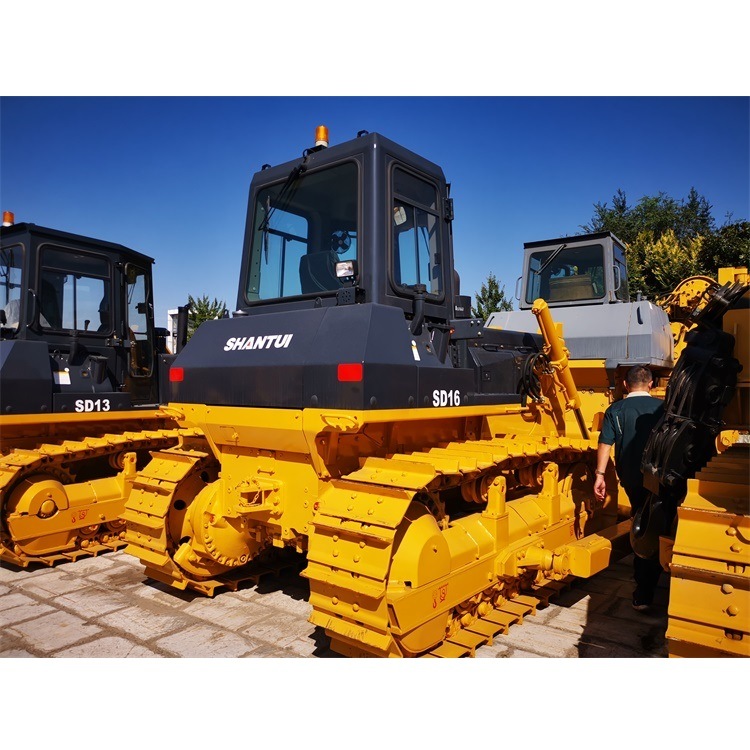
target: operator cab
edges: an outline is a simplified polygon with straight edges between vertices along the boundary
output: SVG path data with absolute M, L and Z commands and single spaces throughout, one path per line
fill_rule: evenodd
M 655 372 L 670 369 L 673 363 L 673 342 L 668 315 L 659 307 L 642 298 L 631 302 L 628 287 L 625 244 L 609 231 L 524 243 L 524 274 L 516 281 L 519 310 L 495 312 L 489 316 L 486 325 L 490 329 L 534 332 L 538 330 L 537 322 L 531 311 L 535 300 L 542 297 L 552 309 L 555 321 L 563 325 L 563 335 L 571 356 L 575 360 L 603 361 L 612 381 L 618 369 L 640 364 L 655 368 Z
M 529 357 L 538 352 L 542 338 L 523 332 L 483 330 L 482 320 L 467 317 L 468 299 L 459 297 L 452 250 L 452 204 L 442 168 L 377 133 L 360 132 L 356 138 L 328 148 L 327 130 L 320 126 L 315 145 L 298 158 L 275 167 L 264 166 L 251 182 L 236 309 L 231 319 L 204 322 L 178 356 L 170 373 L 172 402 L 230 406 L 355 409 L 438 408 L 487 404 L 520 404 L 525 397 L 520 381 Z
M 421 305 L 427 321 L 445 322 L 454 316 L 451 232 L 452 207 L 442 168 L 378 134 L 362 131 L 356 139 L 328 148 L 321 139 L 298 160 L 262 170 L 252 179 L 237 305 L 239 315 L 269 312 L 269 305 L 278 310 L 294 310 L 370 302 L 401 308 L 409 319 Z
M 3 414 L 86 411 L 115 411 L 137 405 L 154 405 L 159 402 L 158 369 L 166 367 L 159 358 L 166 354 L 165 329 L 154 328 L 151 277 L 152 258 L 117 244 L 26 223 L 13 223 L 11 219 L 0 229 L 0 377 L 2 381 L 0 408 Z
M 520 309 L 531 309 L 535 299 L 544 298 L 551 307 L 594 304 L 625 303 L 630 302 L 624 244 L 612 232 L 601 232 L 581 236 L 561 238 L 524 244 L 524 275 L 517 281 L 521 283 L 519 302 Z

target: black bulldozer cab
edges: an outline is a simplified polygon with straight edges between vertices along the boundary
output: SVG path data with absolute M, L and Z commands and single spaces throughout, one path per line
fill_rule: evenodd
M 153 327 L 152 258 L 117 244 L 21 222 L 0 228 L 0 413 L 4 415 L 34 413 L 103 412 L 156 405 L 160 402 L 159 369 L 166 369 L 165 330 Z
M 236 309 L 231 319 L 203 323 L 177 358 L 171 377 L 171 399 L 176 402 L 289 408 L 322 407 L 356 409 L 460 406 L 482 403 L 520 403 L 524 396 L 520 382 L 525 360 L 540 347 L 538 335 L 485 330 L 481 321 L 468 317 L 469 299 L 460 296 L 453 262 L 452 231 L 453 207 L 442 168 L 379 134 L 362 132 L 357 138 L 335 146 L 307 149 L 299 158 L 275 167 L 266 166 L 253 177 L 250 190 Z

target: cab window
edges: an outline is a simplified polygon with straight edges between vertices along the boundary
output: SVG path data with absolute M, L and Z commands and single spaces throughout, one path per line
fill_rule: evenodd
M 439 233 L 438 191 L 434 185 L 400 168 L 393 168 L 393 204 L 392 208 L 393 254 L 392 278 L 396 286 L 410 288 L 423 283 L 429 295 L 440 296 L 443 290 L 439 238 Z
M 148 275 L 145 270 L 129 263 L 126 267 L 127 287 L 127 317 L 128 335 L 130 347 L 130 372 L 133 377 L 149 377 L 152 373 L 154 356 L 151 332 L 152 316 L 149 304 L 150 295 Z
M 626 302 L 630 301 L 627 273 L 627 269 L 624 250 L 615 243 L 614 248 L 615 272 L 615 295 L 618 300 Z
M 531 305 L 538 297 L 550 302 L 568 302 L 588 299 L 593 300 L 603 298 L 605 293 L 604 276 L 604 251 L 600 244 L 569 248 L 563 246 L 541 250 L 531 253 L 529 260 L 529 266 L 526 284 L 526 302 Z
M 7 331 L 17 331 L 20 323 L 22 262 L 23 256 L 23 249 L 21 245 L 11 245 L 0 250 L 0 308 L 4 315 L 4 319 L 0 321 L 0 326 Z
M 357 258 L 358 218 L 358 168 L 355 162 L 347 162 L 335 166 L 304 174 L 258 191 L 255 199 L 253 223 L 254 227 L 245 295 L 247 302 L 333 293 L 344 285 L 335 272 L 337 263 Z
M 40 316 L 39 321 L 42 328 L 61 331 L 75 330 L 106 335 L 112 332 L 111 313 L 111 301 L 110 264 L 107 259 L 74 250 L 46 246 L 42 250 L 40 284 L 38 292 Z

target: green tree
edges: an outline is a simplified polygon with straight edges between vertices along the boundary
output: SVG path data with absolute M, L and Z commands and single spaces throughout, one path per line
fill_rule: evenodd
M 716 279 L 719 267 L 732 266 L 747 266 L 750 253 L 750 222 L 744 221 L 731 222 L 731 217 L 718 229 L 711 213 L 711 203 L 692 187 L 685 199 L 675 199 L 662 192 L 655 196 L 644 196 L 634 205 L 629 205 L 625 192 L 619 189 L 613 197 L 611 207 L 606 203 L 596 203 L 591 221 L 580 227 L 584 232 L 610 231 L 627 244 L 628 278 L 631 293 L 640 292 L 652 299 L 671 290 L 683 278 L 693 275 L 707 275 Z
M 189 305 L 188 322 L 188 341 L 200 324 L 207 320 L 223 317 L 227 310 L 226 303 L 215 298 L 211 302 L 206 294 L 202 297 L 194 298 L 189 294 L 188 301 Z
M 671 290 L 682 280 L 688 277 L 702 274 L 699 259 L 704 241 L 701 235 L 680 241 L 675 231 L 669 228 L 657 239 L 653 232 L 647 230 L 640 233 L 628 248 L 629 286 L 635 292 L 639 291 L 650 299 L 654 299 L 662 294 Z
M 486 321 L 491 313 L 498 311 L 511 311 L 513 308 L 512 301 L 506 298 L 505 293 L 505 287 L 500 288 L 496 276 L 491 272 L 487 278 L 486 282 L 482 283 L 480 292 L 475 294 L 476 306 L 472 306 L 472 315 L 481 318 Z
M 672 230 L 680 242 L 699 235 L 704 237 L 713 233 L 716 228 L 711 212 L 711 205 L 705 197 L 698 194 L 695 188 L 691 188 L 686 199 L 677 200 L 662 192 L 655 196 L 644 196 L 633 206 L 629 205 L 624 191 L 618 190 L 612 200 L 612 208 L 606 203 L 595 203 L 594 214 L 589 224 L 580 226 L 586 232 L 610 231 L 627 243 L 632 243 L 643 231 L 650 231 L 657 241 L 667 230 Z
M 715 277 L 715 270 L 722 267 L 750 267 L 750 221 L 740 221 L 732 222 L 729 216 L 723 226 L 716 232 L 708 236 L 704 240 L 699 257 L 699 264 L 706 274 Z

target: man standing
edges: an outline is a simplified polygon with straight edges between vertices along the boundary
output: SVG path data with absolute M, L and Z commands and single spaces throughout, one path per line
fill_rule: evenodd
M 651 432 L 663 410 L 663 401 L 649 395 L 654 380 L 649 369 L 638 364 L 629 370 L 623 383 L 628 392 L 624 399 L 615 402 L 605 412 L 598 445 L 596 475 L 593 492 L 600 500 L 604 499 L 606 491 L 604 476 L 610 453 L 611 446 L 615 445 L 615 469 L 631 505 L 631 517 L 646 501 L 649 492 L 643 487 L 643 477 L 640 467 L 646 443 Z M 633 607 L 637 610 L 647 610 L 652 603 L 661 570 L 659 560 L 646 560 L 635 555 L 634 560 L 634 575 L 636 586 L 633 596 Z

